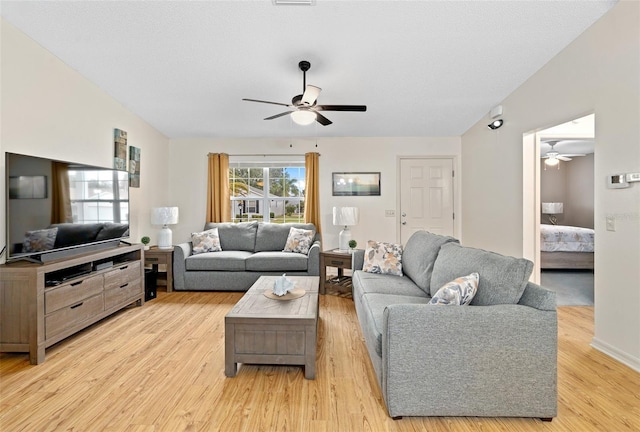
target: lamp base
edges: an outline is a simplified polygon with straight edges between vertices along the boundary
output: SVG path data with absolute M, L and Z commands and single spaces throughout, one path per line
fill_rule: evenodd
M 158 243 L 157 247 L 160 249 L 169 249 L 173 248 L 172 241 L 172 230 L 165 225 L 160 231 L 158 237 Z
M 348 252 L 349 248 L 348 244 L 351 239 L 351 232 L 348 227 L 349 226 L 345 226 L 343 230 L 339 233 L 339 251 L 342 252 Z
M 557 217 L 554 215 L 549 215 L 548 217 L 549 221 L 552 225 L 556 225 L 557 223 Z

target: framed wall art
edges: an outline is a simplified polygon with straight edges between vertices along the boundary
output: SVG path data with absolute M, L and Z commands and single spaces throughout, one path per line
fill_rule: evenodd
M 11 176 L 9 179 L 9 199 L 42 199 L 47 198 L 47 180 L 46 176 Z
M 332 196 L 380 196 L 380 172 L 334 172 L 332 175 Z

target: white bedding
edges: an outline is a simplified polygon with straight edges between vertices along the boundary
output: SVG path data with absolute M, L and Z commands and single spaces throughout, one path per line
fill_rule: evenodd
M 570 252 L 594 252 L 594 229 L 557 225 L 550 225 L 542 224 L 540 228 L 541 244 L 541 251 L 548 252 L 557 252 L 561 251 Z

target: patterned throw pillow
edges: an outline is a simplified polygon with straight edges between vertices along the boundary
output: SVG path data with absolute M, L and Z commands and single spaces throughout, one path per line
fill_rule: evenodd
M 53 249 L 58 230 L 58 227 L 40 230 L 28 231 L 25 233 L 25 237 L 23 241 L 22 251 L 26 253 L 29 252 L 39 252 Z
M 193 248 L 192 247 L 193 254 L 196 254 L 208 252 L 215 252 L 222 251 L 218 232 L 218 228 L 214 228 L 209 230 L 201 232 L 191 234 L 191 237 Z
M 292 252 L 304 254 L 308 254 L 309 249 L 312 246 L 314 234 L 313 230 L 308 230 L 291 227 L 288 236 L 283 252 Z
M 393 275 L 402 276 L 402 259 L 403 247 L 399 244 L 380 242 L 369 240 L 365 251 L 364 258 L 363 271 L 371 273 L 389 274 Z
M 467 305 L 471 302 L 477 291 L 479 280 L 479 274 L 475 272 L 467 276 L 460 277 L 444 285 L 438 290 L 428 304 L 439 305 Z

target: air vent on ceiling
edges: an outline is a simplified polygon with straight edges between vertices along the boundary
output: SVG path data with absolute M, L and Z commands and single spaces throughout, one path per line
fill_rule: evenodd
M 286 6 L 296 5 L 295 6 L 301 5 L 312 6 L 316 4 L 316 0 L 272 0 L 272 4 L 279 6 L 279 5 Z

